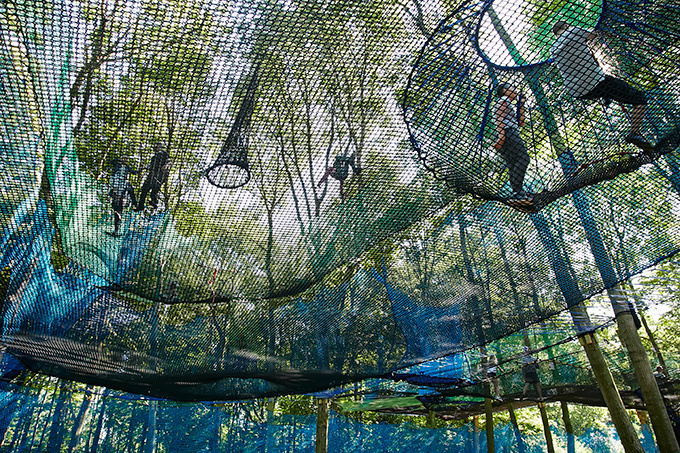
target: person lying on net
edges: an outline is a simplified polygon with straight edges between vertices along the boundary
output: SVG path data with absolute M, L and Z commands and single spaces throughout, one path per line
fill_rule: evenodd
M 497 134 L 497 140 L 494 146 L 506 163 L 508 170 L 509 181 L 513 192 L 510 197 L 511 200 L 526 201 L 531 201 L 532 196 L 523 190 L 523 182 L 530 160 L 525 144 L 520 135 L 519 128 L 524 124 L 524 107 L 516 90 L 508 84 L 500 83 L 495 91 L 499 99 L 496 106 L 495 119 Z
M 646 110 L 647 100 L 644 92 L 633 87 L 626 82 L 605 73 L 590 48 L 590 44 L 597 35 L 595 31 L 591 31 L 571 25 L 561 20 L 554 23 L 552 30 L 557 38 L 550 50 L 551 55 L 560 72 L 567 91 L 575 98 L 586 100 L 603 99 L 607 102 L 613 100 L 620 104 L 623 110 L 627 113 L 631 128 L 630 133 L 625 137 L 625 141 L 634 145 L 646 152 L 652 151 L 653 147 L 647 142 L 640 131 Z

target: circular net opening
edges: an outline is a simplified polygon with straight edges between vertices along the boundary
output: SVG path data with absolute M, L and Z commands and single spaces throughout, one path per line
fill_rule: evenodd
M 231 163 L 218 163 L 206 171 L 206 176 L 209 182 L 215 186 L 226 189 L 232 189 L 240 187 L 246 184 L 250 178 L 250 172 L 248 168 L 242 165 Z
M 635 170 L 677 148 L 679 124 L 677 113 L 678 73 L 674 57 L 679 41 L 676 23 L 659 13 L 669 11 L 658 4 L 649 6 L 646 15 L 655 19 L 648 24 L 629 25 L 642 16 L 639 8 L 624 9 L 622 5 L 589 3 L 590 9 L 568 3 L 555 12 L 544 6 L 540 14 L 517 6 L 495 10 L 482 0 L 474 5 L 461 8 L 446 19 L 428 40 L 411 74 L 404 98 L 403 107 L 411 141 L 425 167 L 460 193 L 467 193 L 486 200 L 496 200 L 527 212 L 535 212 L 558 198 L 583 187 L 601 182 Z M 550 51 L 556 39 L 551 28 L 557 20 L 563 20 L 574 27 L 595 23 L 597 34 L 583 54 L 595 60 L 605 74 L 618 79 L 617 85 L 646 99 L 635 136 L 627 105 L 604 98 L 583 99 L 574 96 L 559 67 L 541 53 Z

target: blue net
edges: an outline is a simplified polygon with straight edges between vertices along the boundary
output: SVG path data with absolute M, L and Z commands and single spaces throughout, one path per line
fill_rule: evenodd
M 152 441 L 156 451 L 269 452 L 311 452 L 315 450 L 316 416 L 283 414 L 273 406 L 267 411 L 265 401 L 256 401 L 213 405 L 197 403 L 182 404 L 135 397 L 124 393 L 91 388 L 84 392 L 63 381 L 53 380 L 48 388 L 40 390 L 26 386 L 20 388 L 13 386 L 0 392 L 4 408 L 0 412 L 0 436 L 3 448 L 9 451 L 56 451 L 66 448 L 70 451 L 144 451 Z M 435 428 L 427 428 L 411 423 L 365 423 L 331 410 L 328 427 L 328 452 L 423 451 L 439 452 L 454 451 L 468 452 L 486 451 L 486 438 L 483 422 L 469 422 Z M 620 451 L 621 445 L 613 427 L 606 423 L 585 424 L 572 434 L 568 434 L 557 421 L 550 426 L 556 448 L 564 448 L 571 444 L 578 451 L 598 453 Z M 522 434 L 509 423 L 495 423 L 494 434 L 496 452 L 545 452 L 545 439 L 541 430 L 525 429 Z M 649 452 L 657 451 L 649 435 L 645 436 L 642 424 L 639 433 Z
M 377 1 L 351 4 L 261 1 L 226 6 L 221 2 L 53 2 L 47 6 L 29 0 L 4 2 L 0 7 L 0 155 L 0 277 L 2 347 L 9 360 L 8 377 L 24 369 L 134 393 L 189 401 L 235 399 L 317 391 L 368 379 L 457 388 L 470 395 L 487 394 L 477 374 L 482 360 L 477 347 L 497 343 L 503 390 L 514 395 L 522 384 L 517 363 L 523 341 L 515 334 L 543 322 L 675 255 L 680 248 L 677 97 L 678 9 L 672 2 L 615 0 L 591 5 L 565 1 L 553 12 L 529 2 L 465 2 L 450 9 L 430 4 L 410 7 Z M 607 56 L 614 75 L 631 87 L 632 105 L 575 99 L 548 49 L 557 39 L 549 28 L 558 18 L 598 34 L 592 52 Z M 508 161 L 495 150 L 498 87 L 524 92 L 523 121 L 516 129 L 530 159 L 521 190 L 511 188 Z M 566 331 L 534 341 L 542 354 L 578 335 L 599 325 L 583 316 L 564 321 Z M 581 355 L 552 374 L 551 385 L 593 385 Z M 650 146 L 626 135 L 641 91 L 647 108 L 638 131 Z M 637 387 L 624 359 L 612 350 L 611 366 L 620 371 L 628 391 Z M 631 290 L 620 306 L 636 313 Z M 516 198 L 511 193 L 525 190 L 537 198 Z

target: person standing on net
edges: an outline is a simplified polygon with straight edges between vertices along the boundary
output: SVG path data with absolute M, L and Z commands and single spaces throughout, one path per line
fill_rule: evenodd
M 647 100 L 644 92 L 633 87 L 626 82 L 605 73 L 600 66 L 589 45 L 597 36 L 596 32 L 573 26 L 561 20 L 554 23 L 552 30 L 557 38 L 550 50 L 551 55 L 561 74 L 566 89 L 574 98 L 586 100 L 603 99 L 607 102 L 613 100 L 620 104 L 623 110 L 627 113 L 631 128 L 630 133 L 625 137 L 625 141 L 634 145 L 646 152 L 650 152 L 653 148 L 641 134 L 641 126 L 645 115 Z
M 137 205 L 134 189 L 128 181 L 128 174 L 139 174 L 139 171 L 133 170 L 128 164 L 127 157 L 123 156 L 112 160 L 112 171 L 110 179 L 111 188 L 109 194 L 112 199 L 112 207 L 114 214 L 114 231 L 106 233 L 114 237 L 120 237 L 119 230 L 123 214 L 126 196 L 128 197 L 133 208 Z
M 536 357 L 532 356 L 529 347 L 525 346 L 524 345 L 521 359 L 522 371 L 525 384 L 523 390 L 521 400 L 525 399 L 528 390 L 533 385 L 536 390 L 539 400 L 543 400 L 543 396 L 538 373 L 538 360 Z
M 168 179 L 171 163 L 169 153 L 164 149 L 162 143 L 156 143 L 153 145 L 154 153 L 148 168 L 149 172 L 141 188 L 139 203 L 135 211 L 143 211 L 146 197 L 150 194 L 150 206 L 155 209 L 158 202 L 158 194 L 162 186 Z
M 497 140 L 494 147 L 500 154 L 506 163 L 508 170 L 509 181 L 512 189 L 511 200 L 531 202 L 532 196 L 523 190 L 523 183 L 526 171 L 530 162 L 530 158 L 520 134 L 519 129 L 524 123 L 524 108 L 521 97 L 513 87 L 505 83 L 500 83 L 495 91 L 499 99 L 496 106 L 495 119 L 497 131 Z

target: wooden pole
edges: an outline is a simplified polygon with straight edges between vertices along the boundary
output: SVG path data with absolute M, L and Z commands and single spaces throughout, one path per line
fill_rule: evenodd
M 642 343 L 631 310 L 621 308 L 628 305 L 627 296 L 616 286 L 608 292 L 616 314 L 619 337 L 627 351 L 644 400 L 659 447 L 660 453 L 680 453 L 680 448 L 676 438 L 658 385 L 653 375 L 653 371 L 646 351 Z
M 621 398 L 606 361 L 594 334 L 592 324 L 586 309 L 582 302 L 584 298 L 573 276 L 571 265 L 558 248 L 546 219 L 540 212 L 531 216 L 533 222 L 540 239 L 549 255 L 551 264 L 561 291 L 565 300 L 570 307 L 569 311 L 579 336 L 579 340 L 586 353 L 594 375 L 626 453 L 645 453 Z
M 628 351 L 631 363 L 645 400 L 659 447 L 660 453 L 680 453 L 680 448 L 676 440 L 657 385 L 654 379 L 649 361 L 638 334 L 627 299 L 616 286 L 617 278 L 591 210 L 587 196 L 582 191 L 574 191 L 571 195 L 585 232 L 592 254 L 605 286 L 612 288 L 608 291 L 617 320 L 622 341 Z M 561 135 L 553 115 L 549 108 L 543 88 L 539 82 L 540 68 L 535 68 L 525 73 L 525 77 L 535 97 L 544 121 L 550 141 L 558 157 L 559 162 L 568 180 L 579 165 Z M 489 16 L 494 27 L 517 64 L 520 65 L 525 63 L 499 18 L 493 13 L 493 8 L 489 8 Z M 558 279 L 570 276 L 557 274 Z M 638 438 L 636 447 L 642 448 Z
M 609 410 L 613 422 L 616 427 L 623 446 L 626 452 L 644 453 L 644 451 L 624 405 L 600 347 L 594 332 L 579 336 L 579 340 L 587 356 L 598 385 Z
M 427 427 L 430 428 L 435 428 L 435 424 L 436 416 L 435 411 L 431 410 L 428 411 L 427 422 Z
M 318 399 L 316 433 L 315 453 L 327 453 L 328 449 L 328 432 L 329 410 L 329 399 L 325 398 Z
M 488 453 L 495 453 L 494 426 L 493 414 L 492 405 L 492 400 L 488 397 L 484 399 L 484 403 L 486 419 L 486 429 L 487 449 Z M 488 393 L 490 387 L 488 382 L 485 383 L 486 391 Z
M 486 423 L 485 429 L 487 442 L 487 449 L 488 453 L 495 453 L 494 430 L 494 422 L 493 417 L 492 400 L 488 397 L 484 397 L 484 403 Z M 486 347 L 482 346 L 480 349 L 481 355 L 481 366 L 484 394 L 487 395 L 491 395 L 491 384 L 488 375 L 488 361 Z
M 544 432 L 546 443 L 548 453 L 555 453 L 554 445 L 547 414 L 545 402 L 539 402 L 538 406 L 543 424 Z
M 564 422 L 565 430 L 567 433 L 567 453 L 575 453 L 575 442 L 573 426 L 570 419 L 568 404 L 566 401 L 562 401 L 561 404 L 562 413 L 562 417 Z
M 630 282 L 627 282 L 621 286 L 630 290 L 638 308 L 638 316 L 647 334 L 653 350 L 657 357 L 658 363 L 662 366 L 664 373 L 667 373 L 666 364 L 661 351 L 656 341 L 655 335 L 651 330 L 644 315 L 640 309 L 646 307 L 641 297 Z
M 267 422 L 266 437 L 267 435 L 265 451 L 270 452 L 274 451 L 274 438 L 273 434 L 274 430 L 274 412 L 276 408 L 276 401 L 275 397 L 270 399 L 267 399 L 265 407 L 266 411 L 266 420 Z
M 518 453 L 525 453 L 526 449 L 519 427 L 516 415 L 513 406 L 510 402 L 508 405 L 507 403 L 507 408 L 513 428 L 518 447 Z

